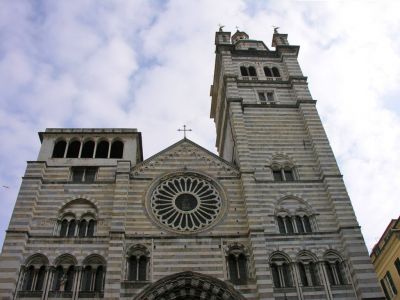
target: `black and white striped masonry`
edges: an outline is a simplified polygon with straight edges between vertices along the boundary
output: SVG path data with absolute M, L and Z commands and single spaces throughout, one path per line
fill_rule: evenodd
M 290 45 L 286 35 L 274 31 L 271 50 L 262 41 L 250 39 L 247 33 L 238 31 L 232 36 L 220 28 L 215 37 L 216 53 L 214 77 L 211 89 L 211 118 L 215 121 L 218 156 L 185 138 L 143 161 L 141 135 L 136 129 L 49 129 L 40 133 L 41 149 L 37 160 L 28 162 L 0 258 L 0 299 L 99 299 L 171 300 L 196 299 L 242 300 L 322 300 L 384 299 L 369 258 L 365 244 L 338 167 L 307 85 L 307 78 L 303 75 L 297 60 L 299 46 Z

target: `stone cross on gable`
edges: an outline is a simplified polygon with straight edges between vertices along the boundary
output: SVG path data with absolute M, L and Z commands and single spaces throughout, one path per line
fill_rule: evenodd
M 192 131 L 192 129 L 186 129 L 186 125 L 183 125 L 183 129 L 179 129 L 176 131 L 183 131 L 184 135 L 184 138 L 186 138 L 186 132 Z

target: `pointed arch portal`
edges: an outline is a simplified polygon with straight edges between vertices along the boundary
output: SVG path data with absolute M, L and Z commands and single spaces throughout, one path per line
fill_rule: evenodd
M 210 300 L 246 300 L 242 295 L 231 286 L 222 281 L 213 277 L 193 272 L 189 271 L 175 274 L 165 277 L 145 288 L 139 295 L 134 298 L 134 300 L 201 300 L 205 299 Z

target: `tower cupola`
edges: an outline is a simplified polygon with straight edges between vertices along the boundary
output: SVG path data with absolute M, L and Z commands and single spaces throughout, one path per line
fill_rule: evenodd
M 233 44 L 234 44 L 240 40 L 248 40 L 249 38 L 248 34 L 242 31 L 237 30 L 234 35 L 233 35 L 231 39 Z

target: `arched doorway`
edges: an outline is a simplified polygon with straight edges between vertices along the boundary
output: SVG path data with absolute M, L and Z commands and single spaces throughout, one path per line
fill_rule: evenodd
M 231 286 L 224 282 L 213 277 L 193 272 L 189 271 L 175 274 L 163 278 L 147 287 L 138 295 L 133 300 L 200 300 L 206 299 L 209 300 L 246 300 L 242 295 Z

